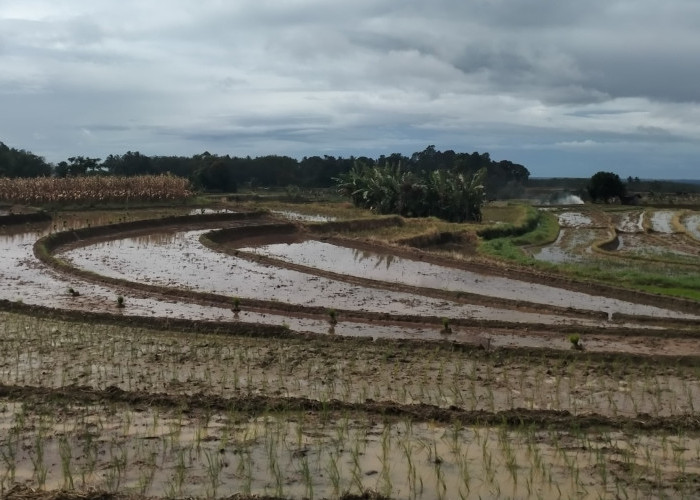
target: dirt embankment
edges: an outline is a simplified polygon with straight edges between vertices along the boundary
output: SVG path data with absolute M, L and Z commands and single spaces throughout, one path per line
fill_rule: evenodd
M 485 410 L 469 410 L 454 406 L 446 408 L 428 404 L 401 404 L 389 401 L 376 401 L 368 399 L 363 403 L 355 403 L 336 400 L 322 401 L 300 397 L 281 397 L 258 395 L 245 395 L 230 397 L 200 394 L 189 395 L 128 391 L 112 386 L 102 390 L 89 387 L 78 387 L 56 388 L 0 385 L 0 398 L 14 400 L 76 404 L 116 403 L 137 406 L 145 405 L 166 408 L 183 408 L 198 411 L 231 411 L 253 415 L 283 412 L 304 412 L 344 414 L 350 413 L 421 422 L 485 426 L 506 426 L 518 428 L 533 426 L 557 429 L 569 429 L 575 426 L 579 429 L 602 428 L 619 429 L 693 431 L 700 431 L 700 418 L 695 414 L 660 417 L 646 415 L 609 417 L 593 413 L 575 415 L 565 410 L 549 410 L 520 408 L 493 412 Z
M 653 363 L 658 366 L 693 367 L 700 365 L 700 355 L 693 353 L 687 353 L 683 355 L 651 355 L 620 352 L 559 350 L 554 348 L 513 346 L 493 348 L 483 343 L 466 343 L 451 341 L 448 336 L 443 341 L 412 339 L 390 339 L 366 337 L 348 337 L 307 332 L 292 331 L 281 325 L 269 325 L 236 321 L 204 321 L 187 319 L 139 316 L 129 316 L 118 313 L 107 313 L 64 310 L 41 306 L 29 305 L 6 300 L 0 300 L 0 310 L 13 313 L 64 321 L 86 322 L 96 325 L 102 324 L 144 328 L 165 332 L 183 332 L 191 335 L 204 334 L 227 335 L 242 337 L 281 339 L 293 338 L 308 341 L 319 341 L 341 346 L 350 352 L 359 345 L 377 345 L 392 349 L 424 350 L 429 353 L 438 350 L 464 352 L 476 357 L 486 356 L 500 359 L 504 357 L 522 357 L 528 360 L 539 358 L 554 359 L 566 361 L 583 358 L 592 361 L 605 363 L 626 362 L 634 364 Z M 539 330 L 530 325 L 528 331 L 535 335 Z M 584 334 L 602 333 L 592 329 Z M 490 325 L 486 325 L 482 328 L 495 328 Z
M 47 222 L 51 220 L 51 216 L 45 212 L 41 211 L 39 212 L 29 213 L 9 214 L 0 216 L 0 227 L 5 226 L 14 226 L 24 224 Z

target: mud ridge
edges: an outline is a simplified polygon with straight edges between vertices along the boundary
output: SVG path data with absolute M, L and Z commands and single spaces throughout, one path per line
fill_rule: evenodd
M 25 485 L 20 484 L 16 484 L 4 494 L 2 498 L 6 500 L 147 500 L 160 497 L 145 496 L 137 494 L 115 493 L 92 489 L 84 490 L 61 490 L 49 491 L 33 489 Z M 361 495 L 350 493 L 341 494 L 338 500 L 390 500 L 390 498 L 374 491 L 366 491 Z M 227 500 L 285 500 L 289 497 L 279 497 L 267 495 L 249 495 L 238 493 L 231 496 L 223 497 Z
M 234 411 L 253 416 L 264 414 L 293 412 L 332 413 L 348 413 L 368 415 L 385 418 L 408 419 L 415 422 L 433 422 L 450 425 L 456 423 L 479 426 L 505 426 L 514 428 L 529 427 L 556 429 L 623 429 L 643 431 L 700 431 L 700 415 L 694 413 L 667 417 L 656 417 L 646 414 L 639 414 L 633 417 L 609 417 L 594 413 L 575 415 L 565 410 L 535 410 L 520 408 L 495 412 L 483 410 L 467 410 L 454 406 L 443 408 L 427 404 L 401 404 L 390 401 L 376 401 L 368 399 L 363 403 L 353 403 L 336 400 L 322 401 L 299 397 L 279 397 L 252 395 L 244 395 L 227 398 L 201 394 L 187 395 L 125 391 L 114 386 L 101 390 L 83 386 L 72 386 L 57 388 L 0 385 L 0 398 L 22 401 L 26 404 L 125 404 L 131 406 L 145 406 L 169 409 L 182 408 L 187 412 L 216 411 Z
M 40 211 L 40 212 L 17 214 L 12 214 L 0 216 L 0 226 L 11 226 L 23 224 L 27 224 L 45 222 L 52 220 L 51 216 L 47 212 Z
M 511 346 L 492 348 L 486 346 L 482 343 L 470 343 L 445 340 L 397 339 L 363 337 L 349 337 L 309 332 L 292 331 L 283 326 L 268 325 L 235 321 L 229 322 L 138 316 L 125 316 L 121 314 L 77 311 L 50 308 L 45 306 L 31 305 L 0 299 L 0 311 L 62 321 L 89 323 L 94 326 L 100 324 L 136 328 L 142 328 L 164 332 L 180 332 L 194 335 L 201 334 L 227 335 L 241 337 L 288 339 L 346 344 L 350 347 L 360 345 L 372 344 L 395 348 L 424 349 L 428 351 L 443 350 L 468 353 L 473 356 L 520 357 L 530 360 L 548 359 L 569 360 L 582 357 L 593 362 L 613 363 L 611 362 L 647 363 L 652 362 L 659 366 L 687 367 L 694 368 L 700 365 L 700 355 L 694 353 L 682 356 L 637 354 L 621 352 L 561 350 L 552 348 Z

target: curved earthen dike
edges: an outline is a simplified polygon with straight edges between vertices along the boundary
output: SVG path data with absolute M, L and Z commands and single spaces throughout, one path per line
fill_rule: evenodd
M 465 262 L 433 254 L 422 250 L 353 239 L 337 235 L 333 235 L 324 240 L 339 245 L 377 252 L 392 253 L 399 256 L 417 260 L 421 260 L 434 264 L 503 277 L 523 280 L 545 285 L 549 285 L 592 295 L 615 298 L 646 305 L 655 306 L 692 314 L 696 314 L 700 308 L 698 303 L 691 300 L 630 290 L 600 283 L 581 281 L 551 273 L 547 273 L 537 270 L 514 266 L 508 263 L 499 264 L 492 261 L 476 260 Z M 325 230 L 326 222 L 307 227 L 310 232 L 326 234 L 335 232 Z M 362 219 L 354 222 L 354 227 L 361 228 Z
M 31 305 L 0 299 L 0 311 L 37 317 L 42 317 L 60 321 L 76 321 L 147 329 L 166 332 L 180 332 L 193 335 L 206 334 L 229 335 L 239 337 L 245 337 L 279 339 L 295 339 L 326 342 L 334 344 L 347 345 L 350 352 L 354 346 L 372 344 L 390 348 L 433 351 L 437 349 L 453 352 L 465 352 L 476 358 L 498 358 L 506 356 L 519 356 L 531 360 L 550 359 L 566 361 L 584 358 L 593 362 L 607 363 L 624 362 L 633 365 L 645 363 L 661 366 L 696 368 L 700 363 L 700 354 L 678 355 L 654 355 L 619 352 L 562 350 L 553 348 L 514 346 L 491 349 L 483 345 L 446 340 L 398 339 L 363 337 L 348 337 L 308 332 L 296 332 L 279 325 L 268 325 L 235 321 L 206 321 L 178 318 L 170 318 L 146 316 L 127 316 L 117 313 L 76 311 L 35 305 Z
M 105 389 L 97 389 L 87 386 L 77 386 L 62 388 L 0 385 L 0 399 L 28 400 L 60 402 L 64 404 L 103 404 L 107 402 L 132 405 L 146 405 L 169 409 L 176 408 L 194 408 L 225 412 L 234 409 L 238 414 L 259 415 L 280 412 L 329 412 L 346 414 L 350 413 L 379 416 L 419 422 L 430 422 L 482 426 L 505 426 L 518 428 L 533 426 L 568 430 L 574 426 L 579 429 L 630 429 L 648 431 L 669 430 L 700 431 L 700 421 L 694 414 L 678 415 L 672 417 L 632 416 L 609 417 L 594 413 L 576 415 L 564 410 L 526 409 L 522 408 L 492 412 L 485 410 L 469 410 L 456 407 L 444 408 L 429 404 L 403 404 L 391 402 L 367 400 L 362 403 L 343 402 L 339 400 L 321 401 L 300 397 L 283 397 L 252 395 L 243 395 L 235 397 L 224 397 L 204 394 L 182 395 L 128 391 L 112 386 Z
M 251 246 L 255 243 L 266 244 L 282 242 L 303 241 L 309 237 L 308 233 L 291 224 L 280 224 L 273 235 L 262 230 L 265 226 L 253 227 L 239 227 L 214 230 L 201 236 L 199 242 L 215 251 L 221 252 L 251 261 L 301 272 L 365 287 L 376 288 L 402 292 L 423 296 L 448 300 L 452 302 L 500 307 L 528 312 L 553 313 L 564 316 L 588 318 L 603 320 L 608 319 L 608 315 L 602 312 L 569 308 L 519 301 L 496 297 L 490 297 L 463 291 L 445 291 L 432 288 L 420 287 L 398 283 L 391 283 L 348 275 L 289 262 L 276 258 L 236 249 L 242 245 Z M 352 247 L 349 241 L 337 240 L 341 246 Z M 374 248 L 374 252 L 382 252 L 386 249 Z M 361 249 L 371 250 L 371 244 Z M 322 238 L 327 242 L 335 240 L 330 238 Z M 264 242 L 256 237 L 264 237 Z
M 35 255 L 41 260 L 55 269 L 94 282 L 103 283 L 151 294 L 186 300 L 207 305 L 230 306 L 230 297 L 204 292 L 191 291 L 133 282 L 121 279 L 102 276 L 89 271 L 78 269 L 54 257 L 53 253 L 59 249 L 90 244 L 97 240 L 108 239 L 127 234 L 132 235 L 150 231 L 154 228 L 204 226 L 215 223 L 228 222 L 238 222 L 245 225 L 212 232 L 221 242 L 235 235 L 239 238 L 269 237 L 271 231 L 283 237 L 293 237 L 299 234 L 299 226 L 288 223 L 280 223 L 265 217 L 261 212 L 238 213 L 207 214 L 135 221 L 51 234 L 37 241 L 34 247 Z M 512 323 L 498 320 L 480 320 L 465 318 L 452 321 L 455 326 L 494 328 L 520 331 L 524 326 L 531 330 L 554 331 L 565 333 L 590 333 L 629 336 L 658 336 L 660 332 L 652 330 L 632 330 L 628 328 L 614 327 L 599 329 L 591 326 Z M 337 311 L 346 320 L 363 322 L 374 321 L 392 324 L 408 323 L 417 324 L 441 324 L 441 317 L 397 315 L 346 310 Z M 245 307 L 252 310 L 282 312 L 303 317 L 327 317 L 326 308 L 301 306 L 278 302 L 243 298 Z M 669 337 L 680 337 L 695 336 L 696 332 L 679 329 L 665 329 L 662 334 Z M 667 327 L 688 325 L 686 320 L 668 319 L 662 323 Z M 595 317 L 596 312 L 584 311 L 584 316 Z M 659 322 L 653 318 L 646 318 L 650 322 Z M 634 316 L 634 321 L 646 319 Z
M 356 285 L 398 291 L 447 300 L 455 302 L 493 306 L 531 312 L 545 312 L 564 316 L 599 319 L 603 320 L 608 319 L 607 313 L 532 303 L 495 297 L 490 297 L 462 291 L 458 292 L 445 291 L 396 283 L 389 283 L 336 273 L 236 249 L 243 242 L 249 246 L 251 239 L 257 236 L 266 236 L 264 243 L 278 242 L 286 237 L 285 241 L 300 241 L 313 237 L 302 227 L 291 224 L 281 224 L 279 233 L 272 235 L 250 228 L 234 228 L 218 229 L 202 235 L 200 242 L 214 250 L 223 252 L 253 261 L 346 282 Z M 337 237 L 323 237 L 323 241 L 356 249 L 395 255 L 446 267 L 481 272 L 485 268 L 481 265 L 473 266 L 454 260 L 417 251 Z M 616 313 L 613 318 L 618 321 L 635 321 L 646 324 L 689 326 L 697 326 L 697 320 L 670 318 L 662 319 L 644 316 Z M 572 287 L 566 290 L 589 293 L 585 285 L 580 288 Z M 602 295 L 632 301 L 626 293 L 622 296 Z M 489 274 L 512 278 L 509 274 L 485 272 Z M 688 312 L 697 312 L 697 305 Z M 613 287 L 614 291 L 628 292 Z M 542 284 L 551 285 L 545 280 Z M 633 291 L 632 297 L 637 297 Z

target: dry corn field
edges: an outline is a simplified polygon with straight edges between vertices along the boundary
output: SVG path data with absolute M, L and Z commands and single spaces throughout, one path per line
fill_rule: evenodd
M 179 177 L 162 175 L 164 176 L 139 176 L 129 177 L 107 176 L 91 176 L 71 178 L 33 178 L 29 179 L 15 178 L 0 178 L 0 202 L 32 205 L 56 203 L 116 202 L 133 201 L 152 201 L 185 199 L 192 196 L 187 180 Z

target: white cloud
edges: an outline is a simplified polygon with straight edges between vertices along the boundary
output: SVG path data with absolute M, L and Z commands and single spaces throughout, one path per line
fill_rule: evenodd
M 650 144 L 660 152 L 659 175 L 672 176 L 674 166 L 685 175 L 689 158 L 700 153 L 700 88 L 696 49 L 700 44 L 700 3 L 688 0 L 660 3 L 647 0 L 595 0 L 588 2 L 441 0 L 435 2 L 374 0 L 338 3 L 318 0 L 275 1 L 172 0 L 123 2 L 3 0 L 0 13 L 0 141 L 58 160 L 77 154 L 100 156 L 137 149 L 149 154 L 191 154 L 203 151 L 238 154 L 378 154 L 396 151 L 410 153 L 431 144 L 444 149 L 485 151 L 525 164 L 540 176 L 560 164 L 557 154 L 599 154 L 598 160 L 642 162 Z M 90 130 L 89 141 L 81 131 Z

